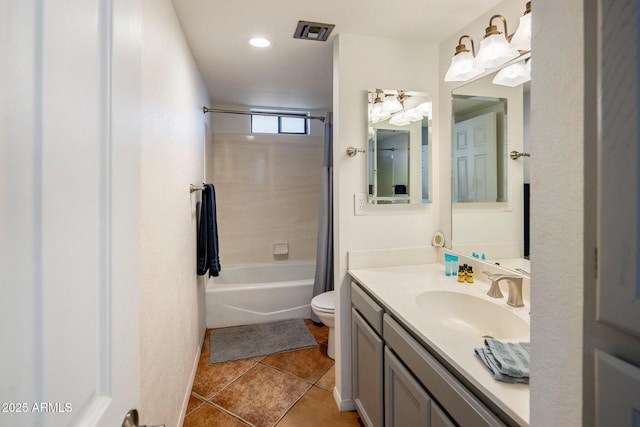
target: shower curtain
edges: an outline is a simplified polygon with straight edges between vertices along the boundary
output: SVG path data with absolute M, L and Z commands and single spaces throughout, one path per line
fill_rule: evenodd
M 314 283 L 313 296 L 329 291 L 334 289 L 333 246 L 333 170 L 332 129 L 332 113 L 330 112 L 325 115 L 324 130 L 324 142 L 319 215 L 318 216 L 318 234 L 316 264 Z M 312 312 L 312 321 L 320 323 L 316 315 Z

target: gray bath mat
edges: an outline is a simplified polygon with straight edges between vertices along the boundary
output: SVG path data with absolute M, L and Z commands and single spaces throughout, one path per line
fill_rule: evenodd
M 306 326 L 303 319 L 290 319 L 281 321 L 233 327 L 213 330 L 210 337 L 210 364 L 214 364 L 268 355 L 317 346 L 317 342 Z

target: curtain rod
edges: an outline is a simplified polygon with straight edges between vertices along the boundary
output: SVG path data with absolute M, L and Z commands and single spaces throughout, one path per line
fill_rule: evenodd
M 213 109 L 205 106 L 201 109 L 203 109 L 203 113 L 226 113 L 230 114 L 251 115 L 271 116 L 280 117 L 302 118 L 311 119 L 315 119 L 324 122 L 326 117 L 318 116 L 305 116 L 298 114 L 275 113 L 263 112 L 240 111 L 238 110 Z

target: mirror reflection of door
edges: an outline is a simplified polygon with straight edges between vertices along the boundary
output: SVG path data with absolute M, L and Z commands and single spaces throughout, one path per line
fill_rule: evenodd
M 453 165 L 455 178 L 454 182 L 454 199 L 458 202 L 495 202 L 497 198 L 497 168 L 496 113 L 492 112 L 460 122 L 455 124 L 453 151 L 454 160 Z
M 503 98 L 495 98 L 475 96 L 454 95 L 453 100 L 454 118 L 452 156 L 452 202 L 457 203 L 471 203 L 476 202 L 491 203 L 507 201 L 507 128 L 506 124 L 507 100 Z
M 386 129 L 376 129 L 376 154 L 377 166 L 376 170 L 377 194 L 378 197 L 394 197 L 398 195 L 407 195 L 409 188 L 409 131 L 404 130 Z

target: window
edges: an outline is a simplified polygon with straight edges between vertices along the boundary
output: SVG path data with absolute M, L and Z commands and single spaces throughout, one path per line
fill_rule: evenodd
M 300 117 L 289 117 L 269 116 L 259 115 L 257 111 L 251 115 L 251 133 L 285 134 L 308 134 L 308 114 L 300 113 L 280 112 L 280 113 L 299 116 Z M 278 113 L 274 111 L 268 111 L 268 113 Z

